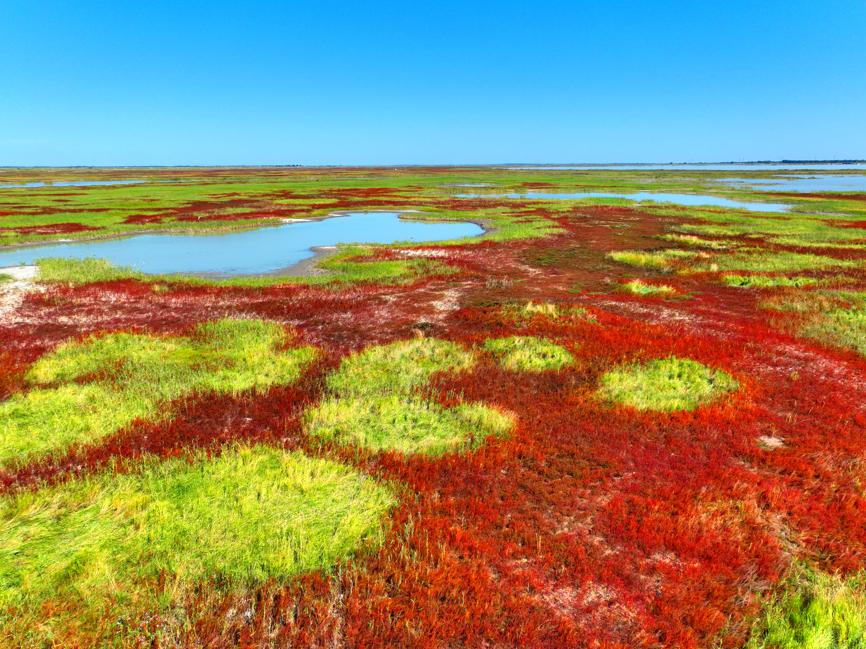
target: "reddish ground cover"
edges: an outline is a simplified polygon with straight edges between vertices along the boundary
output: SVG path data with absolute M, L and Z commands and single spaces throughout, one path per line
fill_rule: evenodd
M 73 233 L 88 231 L 97 231 L 99 228 L 89 226 L 79 223 L 56 223 L 47 225 L 22 226 L 18 227 L 0 227 L 0 232 L 14 232 L 20 234 L 28 234 L 26 233 L 46 235 Z
M 325 352 L 296 386 L 272 389 L 264 396 L 187 399 L 169 424 L 139 423 L 93 445 L 0 474 L 0 488 L 6 492 L 65 480 L 147 452 L 169 456 L 234 440 L 263 441 L 339 459 L 406 486 L 384 547 L 332 575 L 310 574 L 287 585 L 270 583 L 244 595 L 216 596 L 206 589 L 184 605 L 193 624 L 183 642 L 208 646 L 358 646 L 684 647 L 741 646 L 761 602 L 796 556 L 828 569 L 855 570 L 866 560 L 866 434 L 864 359 L 853 354 L 831 351 L 784 333 L 756 309 L 753 293 L 703 282 L 700 275 L 664 279 L 689 299 L 646 298 L 610 290 L 636 272 L 606 260 L 606 251 L 656 245 L 666 221 L 631 207 L 595 207 L 556 217 L 566 232 L 545 239 L 448 247 L 422 246 L 413 253 L 440 257 L 459 270 L 455 275 L 398 286 L 369 285 L 340 289 L 288 286 L 259 289 L 173 286 L 161 293 L 140 282 L 120 281 L 34 293 L 0 327 L 0 397 L 19 389 L 28 363 L 65 340 L 93 332 L 124 330 L 184 334 L 197 322 L 229 316 L 265 317 L 289 324 Z M 325 376 L 348 351 L 417 335 L 432 335 L 473 346 L 492 336 L 541 335 L 570 349 L 578 362 L 560 371 L 535 374 L 506 372 L 488 358 L 466 374 L 438 379 L 432 393 L 445 405 L 455 396 L 498 405 L 517 414 L 517 426 L 508 439 L 491 440 L 476 452 L 433 459 L 353 450 L 310 442 L 301 431 L 300 414 L 322 396 Z M 629 411 L 601 403 L 594 395 L 600 374 L 620 363 L 682 355 L 731 373 L 741 384 L 735 395 L 693 412 L 666 414 Z M 360 197 L 368 208 L 400 203 L 400 193 L 374 187 L 364 192 L 331 190 L 329 206 L 355 205 Z M 587 315 L 509 317 L 507 307 L 531 300 L 584 307 Z M 474 201 L 440 201 L 440 206 L 471 210 Z M 155 631 L 163 622 L 155 617 L 135 623 Z M 519 206 L 531 215 L 545 208 Z M 169 216 L 184 221 L 186 208 Z M 781 440 L 769 448 L 761 439 Z

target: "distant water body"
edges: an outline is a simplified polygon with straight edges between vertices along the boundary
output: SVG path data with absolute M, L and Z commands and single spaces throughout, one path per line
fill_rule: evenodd
M 764 171 L 787 170 L 850 170 L 866 169 L 866 163 L 842 164 L 811 164 L 807 163 L 799 164 L 792 163 L 764 164 L 731 163 L 727 164 L 696 164 L 682 164 L 614 165 L 537 165 L 509 166 L 508 169 L 519 170 L 672 170 L 705 171 Z
M 312 248 L 352 243 L 384 244 L 400 242 L 432 242 L 477 236 L 485 232 L 479 225 L 467 222 L 433 222 L 401 219 L 398 213 L 386 212 L 367 213 L 357 212 L 316 221 L 301 222 L 233 233 L 190 235 L 160 234 L 139 235 L 120 239 L 26 247 L 0 252 L 0 267 L 30 264 L 42 258 L 103 258 L 118 266 L 127 266 L 148 274 L 191 274 L 229 276 L 268 274 L 288 268 L 317 254 Z
M 132 179 L 126 180 L 85 181 L 66 181 L 48 182 L 35 182 L 20 184 L 10 184 L 0 185 L 0 189 L 27 188 L 53 187 L 92 186 L 128 185 L 145 183 L 146 180 Z
M 459 197 L 470 198 L 501 198 L 551 200 L 575 200 L 587 198 L 620 198 L 638 202 L 647 201 L 651 202 L 670 203 L 687 206 L 707 206 L 763 212 L 783 212 L 788 210 L 789 206 L 785 204 L 740 201 L 719 197 L 704 195 L 652 192 L 620 193 L 586 192 L 562 193 L 536 192 L 497 194 L 463 194 Z
M 782 191 L 803 193 L 816 192 L 866 192 L 866 175 L 854 174 L 818 174 L 814 175 L 780 176 L 774 178 L 766 179 L 733 178 L 721 179 L 719 181 L 735 186 L 743 186 L 762 191 Z

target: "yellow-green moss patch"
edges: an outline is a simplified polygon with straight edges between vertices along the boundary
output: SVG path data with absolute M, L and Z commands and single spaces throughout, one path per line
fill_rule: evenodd
M 115 333 L 92 337 L 63 345 L 33 364 L 26 377 L 32 389 L 0 403 L 0 464 L 20 463 L 41 455 L 60 452 L 75 443 L 92 442 L 115 432 L 139 418 L 155 420 L 170 416 L 169 403 L 174 399 L 194 393 L 237 393 L 248 390 L 263 390 L 273 385 L 293 383 L 317 352 L 311 347 L 289 347 L 293 342 L 293 335 L 277 323 L 255 320 L 224 320 L 198 325 L 189 337 L 163 337 L 125 333 Z
M 475 362 L 474 356 L 456 343 L 433 339 L 414 339 L 370 348 L 344 359 L 337 371 L 328 378 L 328 394 L 321 404 L 307 413 L 305 423 L 307 433 L 318 438 L 352 444 L 375 451 L 392 450 L 410 454 L 415 453 L 435 455 L 477 446 L 487 435 L 506 435 L 514 423 L 511 415 L 481 403 L 462 403 L 452 408 L 445 408 L 426 397 L 421 390 L 435 373 L 468 370 Z
M 655 284 L 643 281 L 639 279 L 635 279 L 623 284 L 623 289 L 635 295 L 657 297 L 667 297 L 677 294 L 676 288 L 666 284 Z
M 602 376 L 599 396 L 604 400 L 640 410 L 664 411 L 692 410 L 704 404 L 709 403 L 738 388 L 738 382 L 725 372 L 708 367 L 691 359 L 671 357 L 628 366 L 607 372 Z
M 269 579 L 284 580 L 299 573 L 329 568 L 361 547 L 380 543 L 383 537 L 383 517 L 397 502 L 392 490 L 344 465 L 291 452 L 257 446 L 228 449 L 216 459 L 197 454 L 191 462 L 182 458 L 165 461 L 146 459 L 135 472 L 125 474 L 103 473 L 82 480 L 0 499 L 0 629 L 17 626 L 17 615 L 37 614 L 39 604 L 55 598 L 86 611 L 126 605 L 153 608 L 154 602 L 166 603 L 205 580 L 227 588 L 248 586 Z M 52 620 L 42 618 L 37 626 L 50 625 Z
M 863 649 L 866 645 L 866 573 L 862 572 L 848 578 L 806 569 L 800 569 L 784 583 L 784 589 L 780 595 L 766 604 L 747 645 L 747 649 Z
M 570 352 L 563 347 L 543 338 L 528 336 L 512 336 L 503 338 L 489 339 L 484 342 L 484 349 L 496 359 L 498 363 L 508 370 L 526 372 L 539 372 L 549 370 L 558 370 L 572 363 L 574 359 Z

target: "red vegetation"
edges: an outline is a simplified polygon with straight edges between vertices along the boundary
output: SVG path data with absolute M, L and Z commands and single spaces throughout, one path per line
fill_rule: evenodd
M 191 398 L 176 406 L 177 416 L 167 424 L 138 423 L 97 444 L 72 449 L 65 457 L 37 462 L 0 476 L 5 492 L 64 480 L 146 452 L 173 455 L 193 447 L 212 447 L 234 440 L 263 441 L 337 458 L 407 487 L 384 546 L 333 575 L 310 574 L 287 585 L 269 583 L 246 595 L 218 596 L 206 588 L 183 605 L 194 622 L 183 642 L 208 646 L 358 646 L 686 647 L 741 646 L 762 597 L 796 556 L 831 569 L 854 570 L 866 561 L 866 467 L 865 360 L 853 355 L 831 352 L 772 328 L 749 292 L 703 283 L 700 276 L 665 278 L 690 300 L 650 300 L 608 289 L 636 272 L 605 259 L 607 250 L 655 245 L 665 222 L 633 207 L 591 207 L 557 219 L 566 232 L 540 240 L 447 247 L 417 246 L 416 253 L 444 256 L 459 274 L 398 287 L 370 285 L 339 290 L 293 286 L 256 289 L 176 286 L 161 294 L 138 282 L 122 281 L 30 294 L 13 319 L 0 325 L 0 396 L 21 389 L 23 371 L 34 358 L 70 337 L 121 329 L 182 334 L 195 322 L 231 315 L 271 318 L 291 325 L 326 352 L 295 387 L 273 389 L 261 396 Z M 325 375 L 352 349 L 415 335 L 420 331 L 475 346 L 489 336 L 539 335 L 569 347 L 578 361 L 570 369 L 537 375 L 511 373 L 485 360 L 469 373 L 438 378 L 431 393 L 445 404 L 456 395 L 499 405 L 517 414 L 517 427 L 509 439 L 491 440 L 475 453 L 428 459 L 316 445 L 303 436 L 299 415 L 323 394 Z M 620 363 L 675 354 L 733 373 L 742 386 L 733 396 L 692 413 L 650 414 L 611 408 L 593 397 L 600 373 Z M 587 308 L 593 317 L 513 319 L 503 305 L 548 300 Z M 337 201 L 357 198 L 359 190 L 328 192 Z M 389 191 L 372 188 L 365 196 L 390 196 Z M 446 201 L 472 210 L 473 200 Z M 770 451 L 761 438 L 783 440 Z M 528 216 L 544 210 L 520 206 Z M 145 624 L 160 627 L 158 615 Z
M 0 232 L 9 231 L 21 234 L 32 234 L 47 235 L 73 233 L 88 231 L 95 231 L 102 228 L 88 226 L 80 223 L 70 222 L 65 223 L 55 223 L 42 225 L 7 227 L 0 227 Z

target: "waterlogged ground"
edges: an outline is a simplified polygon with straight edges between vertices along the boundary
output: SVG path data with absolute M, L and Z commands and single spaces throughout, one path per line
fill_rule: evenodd
M 866 194 L 790 189 L 774 181 L 798 172 L 768 169 L 736 171 L 751 182 L 723 183 L 730 169 L 518 169 L 514 168 L 199 169 L 136 169 L 132 185 L 129 170 L 0 170 L 0 195 L 0 243 L 15 246 L 163 233 L 228 233 L 343 212 L 406 212 L 421 220 L 483 224 L 483 236 L 424 244 L 344 245 L 302 273 L 213 279 L 155 275 L 97 260 L 48 260 L 0 272 L 0 643 L 4 646 L 146 646 L 863 647 L 866 628 Z M 783 213 L 614 198 L 645 193 L 717 197 L 723 204 L 785 204 Z M 845 168 L 821 172 L 847 188 L 863 170 Z

